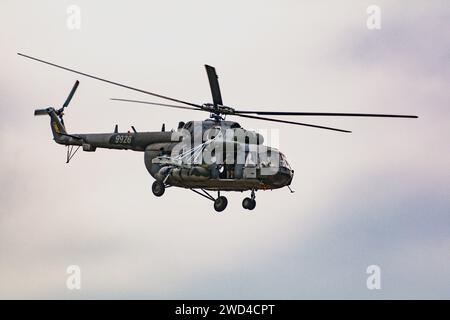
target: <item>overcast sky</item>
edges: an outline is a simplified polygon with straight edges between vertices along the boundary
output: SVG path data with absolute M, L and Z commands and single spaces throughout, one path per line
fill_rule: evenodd
M 0 298 L 346 298 L 450 298 L 450 157 L 449 147 L 450 88 L 450 7 L 447 1 L 210 1 L 35 1 L 2 0 L 0 7 L 0 186 Z M 242 210 L 241 201 L 248 194 L 228 193 L 229 205 L 223 213 L 216 214 L 210 202 L 189 191 L 170 188 L 161 199 L 151 195 L 151 178 L 144 167 L 143 152 L 105 150 L 77 154 L 70 164 L 65 164 L 65 148 L 53 142 L 47 117 L 33 118 L 33 109 L 62 105 L 75 80 L 82 81 L 64 119 L 70 133 L 112 132 L 116 122 L 123 131 L 134 125 L 140 132 L 176 127 L 178 121 L 206 119 L 201 113 L 108 101 L 110 97 L 148 99 L 143 95 L 59 70 L 16 56 L 18 51 L 144 89 L 197 103 L 211 102 L 204 63 L 216 66 L 225 105 L 245 109 L 418 114 L 420 119 L 304 118 L 308 122 L 353 130 L 350 134 L 250 120 L 238 121 L 246 128 L 279 130 L 280 147 L 295 170 L 292 195 L 287 189 L 258 192 L 255 211 Z M 79 264 L 82 276 L 81 291 L 66 289 L 66 267 Z M 374 4 L 381 8 L 381 30 L 368 30 L 366 7 Z M 381 267 L 381 290 L 368 290 L 366 284 L 368 265 Z M 67 8 L 73 4 L 81 8 L 81 30 L 67 28 Z

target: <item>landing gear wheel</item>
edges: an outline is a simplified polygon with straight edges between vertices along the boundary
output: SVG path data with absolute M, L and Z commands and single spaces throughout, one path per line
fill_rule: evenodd
M 246 197 L 242 202 L 243 209 L 244 208 L 249 210 L 253 210 L 256 206 L 256 201 L 253 199 Z
M 248 207 L 249 207 L 252 200 L 250 198 L 246 197 L 247 198 L 244 198 L 242 202 L 242 206 L 244 209 L 248 209 Z
M 165 190 L 165 186 L 162 182 L 158 181 L 154 181 L 152 185 L 152 190 L 153 194 L 157 197 L 161 197 L 164 194 Z
M 223 196 L 219 196 L 214 202 L 214 209 L 218 212 L 224 211 L 227 206 L 228 202 L 227 198 Z

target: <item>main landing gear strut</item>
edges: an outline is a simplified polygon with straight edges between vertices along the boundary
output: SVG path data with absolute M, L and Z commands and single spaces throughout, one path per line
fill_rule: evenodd
M 214 202 L 214 209 L 218 212 L 222 212 L 227 207 L 228 201 L 226 197 L 220 195 L 220 191 L 218 191 L 218 196 L 219 197 L 215 198 L 209 193 L 205 190 L 200 188 L 201 192 L 194 189 L 189 189 L 196 193 Z

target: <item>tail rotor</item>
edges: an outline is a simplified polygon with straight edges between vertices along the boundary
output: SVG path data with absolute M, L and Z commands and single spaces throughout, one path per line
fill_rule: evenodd
M 63 119 L 64 112 L 65 108 L 69 105 L 79 85 L 78 79 L 73 86 L 69 94 L 61 108 L 55 110 L 52 106 L 45 109 L 37 109 L 33 112 L 35 116 L 48 115 L 50 118 L 50 124 L 54 139 L 58 143 L 62 144 L 66 144 L 67 140 L 67 136 L 74 139 L 79 140 L 82 138 L 73 135 L 69 135 L 66 130 Z
M 59 109 L 55 111 L 58 116 L 60 120 L 62 125 L 64 125 L 63 117 L 64 113 L 64 110 L 70 103 L 79 85 L 79 81 L 77 80 L 71 90 L 69 94 L 62 107 Z M 35 113 L 35 115 L 37 115 L 36 112 L 41 110 L 36 110 Z
M 63 116 L 64 114 L 64 110 L 70 103 L 79 85 L 79 81 L 77 80 L 71 90 L 69 94 L 64 103 L 60 109 L 56 110 L 51 107 L 44 109 L 37 109 L 33 112 L 35 116 L 48 115 L 53 111 L 55 112 L 62 125 L 64 126 Z

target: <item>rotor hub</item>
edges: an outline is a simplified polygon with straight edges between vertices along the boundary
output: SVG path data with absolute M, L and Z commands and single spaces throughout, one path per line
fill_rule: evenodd
M 231 115 L 235 114 L 235 109 L 231 107 L 220 105 L 215 105 L 210 103 L 206 103 L 202 105 L 203 110 L 208 111 L 213 114 L 220 116 L 221 115 Z

